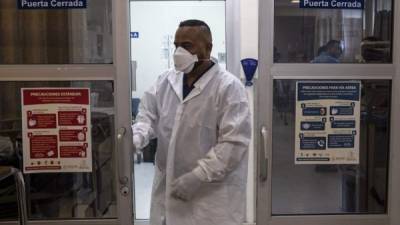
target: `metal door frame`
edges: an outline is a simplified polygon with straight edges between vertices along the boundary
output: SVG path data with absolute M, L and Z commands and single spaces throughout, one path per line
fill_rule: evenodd
M 400 208 L 399 202 L 400 196 L 398 192 L 400 188 L 400 177 L 394 172 L 400 170 L 399 163 L 394 160 L 400 157 L 400 150 L 396 146 L 400 146 L 400 120 L 396 115 L 400 115 L 400 77 L 398 73 L 398 66 L 400 62 L 400 44 L 396 42 L 400 37 L 400 24 L 395 22 L 400 20 L 400 8 L 397 3 L 393 7 L 395 14 L 394 22 L 393 53 L 393 64 L 339 64 L 334 65 L 320 64 L 273 64 L 274 18 L 274 0 L 259 0 L 259 76 L 255 87 L 256 91 L 255 98 L 255 143 L 257 151 L 257 207 L 256 212 L 257 224 L 276 225 L 336 225 L 340 224 L 353 225 L 395 225 L 400 223 L 398 212 Z M 272 216 L 271 186 L 272 152 L 272 133 L 273 79 L 392 79 L 392 102 L 390 144 L 390 153 L 388 191 L 388 213 L 380 215 L 336 215 Z M 264 126 L 268 131 L 264 142 L 261 134 L 261 130 Z M 266 181 L 261 180 L 267 175 Z
M 36 225 L 55 225 L 61 223 L 65 225 L 124 225 L 133 224 L 133 199 L 132 195 L 133 191 L 132 180 L 132 146 L 130 126 L 131 124 L 131 108 L 129 103 L 131 102 L 129 61 L 130 57 L 129 47 L 129 13 L 128 0 L 112 0 L 113 50 L 113 64 L 93 64 L 39 65 L 0 65 L 0 81 L 56 81 L 79 80 L 110 80 L 114 82 L 115 88 L 114 98 L 115 106 L 115 128 L 117 133 L 119 128 L 125 127 L 126 133 L 121 140 L 120 144 L 115 146 L 116 150 L 113 159 L 115 165 L 123 164 L 123 171 L 118 171 L 117 166 L 115 169 L 115 178 L 126 177 L 127 180 L 128 194 L 123 196 L 120 192 L 121 185 L 119 179 L 115 179 L 115 187 L 117 203 L 117 218 L 113 219 L 91 219 L 45 220 L 37 220 L 29 221 L 29 224 Z M 17 225 L 18 221 L 1 221 L 0 225 Z

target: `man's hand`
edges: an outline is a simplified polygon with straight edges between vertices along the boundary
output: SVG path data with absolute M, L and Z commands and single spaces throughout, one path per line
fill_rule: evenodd
M 174 198 L 179 199 L 183 201 L 187 201 L 191 200 L 200 187 L 202 183 L 202 182 L 193 172 L 189 172 L 176 179 L 172 184 L 172 189 L 171 194 Z
M 140 148 L 141 146 L 143 141 L 140 135 L 133 135 L 133 144 L 135 148 L 135 153 L 140 152 Z

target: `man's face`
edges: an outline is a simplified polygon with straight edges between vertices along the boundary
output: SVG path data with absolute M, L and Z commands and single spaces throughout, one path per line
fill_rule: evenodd
M 197 55 L 199 59 L 209 59 L 211 51 L 212 45 L 206 41 L 205 35 L 200 27 L 195 26 L 197 27 L 184 26 L 177 29 L 175 36 L 175 40 L 174 43 L 176 48 L 181 47 L 185 49 L 191 53 L 191 54 L 195 54 Z

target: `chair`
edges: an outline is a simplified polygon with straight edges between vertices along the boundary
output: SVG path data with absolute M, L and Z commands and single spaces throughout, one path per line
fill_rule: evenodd
M 0 182 L 11 176 L 14 176 L 16 185 L 17 192 L 18 208 L 20 223 L 20 225 L 27 225 L 27 210 L 26 195 L 25 197 L 26 191 L 25 184 L 23 174 L 17 169 L 12 167 L 4 166 L 0 166 Z

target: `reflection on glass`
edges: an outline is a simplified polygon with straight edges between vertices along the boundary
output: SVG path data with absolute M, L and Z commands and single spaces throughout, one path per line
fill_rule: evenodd
M 27 188 L 28 213 L 30 219 L 56 219 L 63 218 L 67 219 L 78 218 L 116 218 L 116 197 L 114 187 L 114 167 L 112 161 L 112 154 L 114 146 L 114 114 L 113 81 L 65 81 L 55 82 L 45 81 L 43 82 L 0 82 L 0 165 L 8 165 L 22 169 L 22 138 L 20 94 L 21 87 L 89 87 L 91 91 L 92 145 L 93 157 L 93 173 L 62 173 L 30 174 L 24 175 Z M 17 219 L 17 214 L 16 196 L 13 178 L 0 183 L 0 219 Z
M 330 40 L 324 45 L 318 48 L 317 55 L 311 62 L 312 63 L 340 63 L 339 59 L 342 54 L 343 50 L 340 41 L 336 40 Z
M 0 53 L 0 64 L 62 64 L 85 63 L 95 63 L 104 64 L 113 62 L 112 54 L 112 23 L 111 0 L 87 0 L 87 9 L 58 9 L 22 10 L 17 8 L 17 1 L 13 0 L 0 0 L 0 46 L 2 46 Z
M 362 80 L 362 87 L 360 129 L 360 165 L 294 165 L 295 119 L 296 80 L 274 80 L 273 136 L 272 189 L 272 213 L 276 215 L 319 214 L 344 214 L 361 213 L 378 214 L 387 212 L 387 182 L 389 153 L 390 107 L 391 82 L 387 80 Z
M 392 0 L 387 0 L 365 1 L 365 5 L 364 9 L 330 9 L 300 8 L 300 1 L 282 0 L 275 0 L 274 58 L 274 62 L 279 63 L 349 63 L 388 63 L 392 62 L 391 55 L 392 31 Z M 328 44 L 332 40 L 339 41 L 342 52 L 339 57 L 324 51 Z M 322 51 L 323 56 L 320 55 Z

